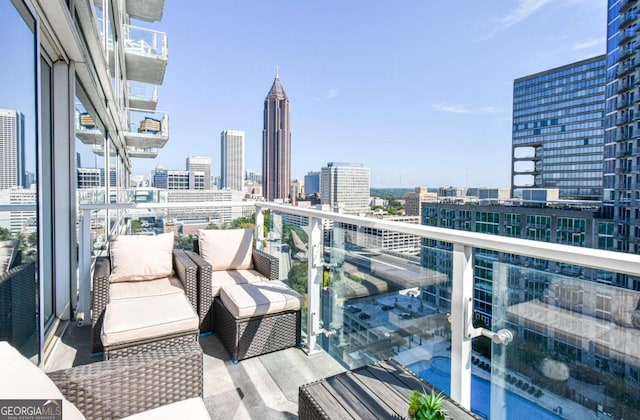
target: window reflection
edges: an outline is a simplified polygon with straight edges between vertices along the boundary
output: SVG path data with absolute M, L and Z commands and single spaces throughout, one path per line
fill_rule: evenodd
M 3 57 L 0 72 L 0 155 L 3 167 L 11 170 L 0 173 L 0 340 L 7 340 L 36 364 L 40 361 L 39 347 L 38 298 L 38 228 L 37 149 L 36 68 L 35 22 L 24 6 L 18 2 L 16 7 L 12 2 L 0 2 L 0 39 L 12 40 L 3 44 Z

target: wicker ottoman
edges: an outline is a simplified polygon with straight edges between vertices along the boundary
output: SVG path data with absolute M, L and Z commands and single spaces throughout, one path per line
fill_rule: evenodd
M 299 345 L 301 338 L 301 308 L 304 297 L 279 281 L 235 285 L 222 287 L 219 298 L 214 299 L 213 310 L 213 328 L 229 353 L 233 362 L 271 352 Z

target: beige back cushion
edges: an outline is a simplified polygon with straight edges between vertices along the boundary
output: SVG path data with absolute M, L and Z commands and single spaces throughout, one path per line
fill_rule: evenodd
M 205 260 L 211 264 L 214 271 L 219 270 L 232 270 L 230 269 L 243 270 L 252 269 L 252 253 L 253 229 L 249 228 L 247 229 L 215 230 L 199 230 L 199 248 L 200 254 Z
M 62 413 L 65 420 L 85 418 L 79 410 L 68 401 L 64 397 L 53 382 L 45 373 L 23 356 L 13 347 L 8 342 L 2 341 L 0 344 L 0 372 L 0 398 L 5 399 L 26 399 L 55 400 L 62 399 Z
M 167 233 L 155 236 L 130 235 L 120 235 L 110 241 L 111 274 L 110 278 L 112 282 L 149 280 L 172 276 L 172 257 L 174 237 L 173 233 Z

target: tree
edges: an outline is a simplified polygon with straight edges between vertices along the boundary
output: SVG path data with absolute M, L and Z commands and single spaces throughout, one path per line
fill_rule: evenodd
M 0 240 L 4 241 L 7 240 L 11 240 L 12 238 L 11 233 L 8 229 L 0 227 Z
M 142 223 L 138 220 L 132 220 L 131 223 L 131 233 L 134 233 L 132 234 L 138 233 L 142 231 Z
M 288 279 L 289 279 L 294 290 L 301 294 L 306 294 L 307 292 L 308 273 L 307 272 L 307 262 L 294 262 L 288 274 Z

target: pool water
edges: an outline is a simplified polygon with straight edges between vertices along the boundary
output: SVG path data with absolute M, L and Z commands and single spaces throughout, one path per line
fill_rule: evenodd
M 408 365 L 407 368 L 446 394 L 450 396 L 450 359 L 446 357 L 437 357 L 429 361 L 421 361 Z M 505 413 L 504 418 L 510 419 L 510 418 L 522 420 L 553 420 L 562 418 L 530 401 L 523 398 L 509 391 L 506 391 L 501 388 L 505 394 Z M 493 385 L 488 381 L 472 374 L 471 389 L 471 407 L 472 411 L 481 416 L 488 419 L 490 415 L 491 387 L 498 385 Z

